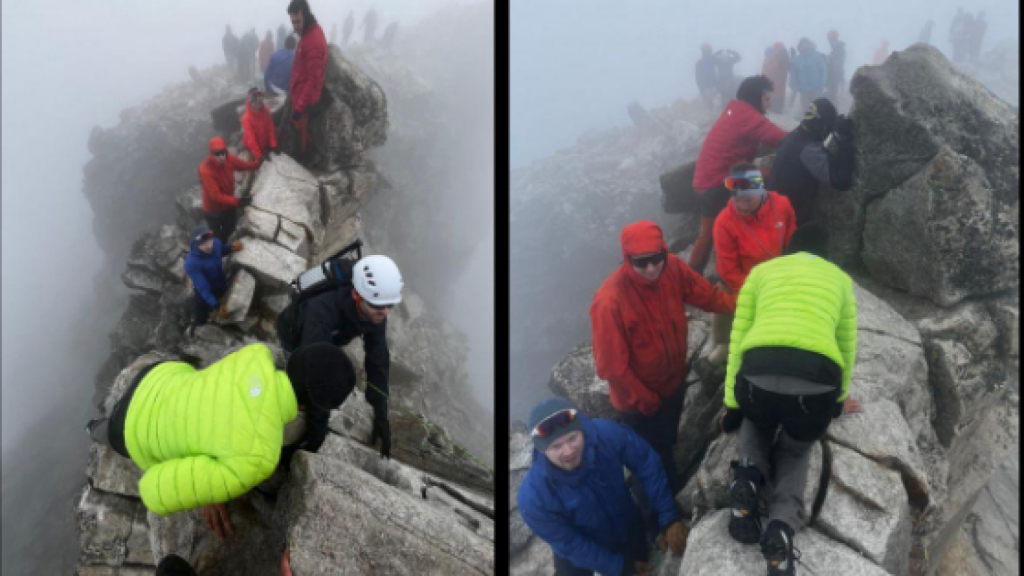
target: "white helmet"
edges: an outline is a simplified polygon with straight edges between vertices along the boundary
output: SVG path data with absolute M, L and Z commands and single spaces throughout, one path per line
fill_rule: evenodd
M 373 255 L 362 258 L 355 264 L 353 276 L 353 283 L 357 292 L 363 299 L 376 306 L 395 305 L 401 302 L 401 292 L 403 285 L 400 271 L 396 265 L 389 257 L 381 255 Z

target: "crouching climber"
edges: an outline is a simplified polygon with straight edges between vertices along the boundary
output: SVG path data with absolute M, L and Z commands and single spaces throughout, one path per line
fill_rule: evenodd
M 249 162 L 229 153 L 225 141 L 219 137 L 213 137 L 209 143 L 210 155 L 201 163 L 198 170 L 202 191 L 202 210 L 205 218 L 218 239 L 223 243 L 227 243 L 230 236 L 234 231 L 238 216 L 238 209 L 246 206 L 250 200 L 234 197 L 235 181 L 235 170 L 248 171 L 257 169 L 262 161 Z
M 733 462 L 734 478 L 730 488 L 732 512 L 728 531 L 736 541 L 750 544 L 759 542 L 770 575 L 795 575 L 793 534 L 802 527 L 804 512 L 803 497 L 812 445 L 824 436 L 831 421 L 845 411 L 860 412 L 859 403 L 849 396 L 849 385 L 856 357 L 857 309 L 851 277 L 826 259 L 827 231 L 814 222 L 795 231 L 786 255 L 761 264 L 752 269 L 739 293 L 732 332 L 721 426 L 727 434 L 739 429 L 739 462 Z M 767 501 L 767 525 L 763 531 L 758 500 L 768 478 L 773 479 Z
M 630 576 L 653 573 L 653 566 L 648 563 L 648 549 L 643 520 L 624 480 L 623 467 L 638 478 L 657 513 L 661 533 L 656 540 L 663 554 L 669 547 L 677 557 L 685 551 L 688 529 L 681 523 L 660 458 L 643 439 L 630 429 L 613 421 L 587 418 L 566 399 L 555 397 L 541 401 L 531 409 L 529 422 L 534 448 L 531 466 L 518 492 L 517 499 L 522 518 L 533 532 L 552 547 L 556 576 L 581 576 L 595 573 Z
M 403 283 L 400 271 L 390 258 L 380 255 L 372 255 L 360 259 L 337 287 L 324 293 L 294 303 L 278 316 L 276 324 L 277 333 L 283 349 L 288 352 L 299 347 L 321 342 L 343 347 L 356 337 L 362 337 L 365 354 L 365 370 L 368 383 L 365 394 L 367 402 L 373 407 L 374 415 L 371 443 L 381 440 L 381 457 L 390 458 L 391 436 L 388 413 L 390 355 L 386 338 L 387 319 L 395 306 L 400 303 Z M 307 434 L 300 448 L 316 453 L 326 436 L 329 417 L 328 411 L 310 410 L 307 414 Z
M 273 473 L 287 439 L 294 436 L 289 427 L 300 423 L 299 412 L 311 408 L 330 410 L 341 406 L 356 384 L 353 365 L 342 351 L 331 345 L 314 345 L 297 350 L 289 359 L 286 371 L 276 370 L 270 348 L 254 343 L 228 355 L 200 371 L 186 363 L 174 361 L 161 362 L 141 370 L 112 409 L 109 418 L 91 420 L 86 428 L 95 442 L 110 446 L 115 452 L 131 460 L 144 471 L 138 487 L 145 508 L 161 516 L 205 506 L 203 515 L 220 537 L 232 530 L 227 510 L 223 504 L 246 493 Z
M 225 246 L 207 226 L 201 224 L 192 231 L 189 252 L 184 263 L 184 269 L 193 283 L 193 320 L 189 330 L 193 336 L 195 329 L 208 321 L 211 311 L 216 310 L 215 320 L 222 322 L 227 318 L 227 311 L 224 305 L 220 304 L 220 299 L 227 290 L 227 282 L 222 263 L 223 258 L 242 250 L 245 246 L 237 240 Z
M 245 105 L 246 109 L 241 121 L 243 132 L 243 144 L 253 155 L 254 159 L 258 161 L 264 158 L 272 160 L 270 153 L 278 154 L 278 145 L 275 130 L 270 112 L 263 100 L 263 92 L 255 87 L 249 90 L 247 100 Z
M 716 269 L 725 287 L 731 294 L 737 294 L 753 267 L 782 254 L 796 228 L 794 213 L 788 199 L 766 189 L 760 170 L 752 164 L 738 164 L 732 168 L 725 184 L 731 195 L 728 205 L 718 216 L 714 225 L 714 248 L 717 255 Z M 694 368 L 704 383 L 716 388 L 724 381 L 729 339 L 733 315 L 715 313 L 711 321 L 713 348 L 709 355 L 694 362 Z
M 296 48 L 289 86 L 289 96 L 291 103 L 291 120 L 298 133 L 299 141 L 297 148 L 298 154 L 292 153 L 296 157 L 306 158 L 310 133 L 309 122 L 311 114 L 316 115 L 328 104 L 322 97 L 322 90 L 328 57 L 326 39 L 322 29 L 311 12 L 310 6 L 306 0 L 293 0 L 288 4 L 287 10 L 295 32 L 299 35 L 300 39 Z

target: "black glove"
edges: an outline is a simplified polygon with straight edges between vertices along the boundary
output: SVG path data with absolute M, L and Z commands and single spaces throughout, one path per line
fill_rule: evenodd
M 842 416 L 844 411 L 844 402 L 837 402 L 834 407 L 832 415 L 833 419 L 836 419 Z
M 375 445 L 379 437 L 381 441 L 381 458 L 385 458 L 390 459 L 391 447 L 391 434 L 389 422 L 387 418 L 379 419 L 375 417 L 373 423 L 373 428 L 371 436 L 371 445 Z
M 728 434 L 734 432 L 740 428 L 744 417 L 742 411 L 738 409 L 727 408 L 726 412 L 721 420 L 721 424 L 723 432 Z
M 293 121 L 297 121 L 301 118 L 302 114 L 302 112 L 298 111 L 293 111 L 291 118 Z
M 268 152 L 268 153 L 261 157 L 261 161 L 272 161 L 271 155 L 269 151 Z
M 270 152 L 274 154 L 280 154 L 279 149 L 277 146 L 270 148 Z
M 843 115 L 839 115 L 835 124 L 835 132 L 841 140 L 851 140 L 854 136 L 854 124 L 851 119 Z
M 243 197 L 239 199 L 239 209 L 243 209 L 249 206 L 252 202 L 252 198 L 250 197 Z

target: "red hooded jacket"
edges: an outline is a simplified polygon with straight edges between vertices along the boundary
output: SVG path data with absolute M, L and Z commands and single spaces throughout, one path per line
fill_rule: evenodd
M 716 267 L 718 274 L 733 293 L 738 293 L 753 267 L 780 255 L 788 244 L 796 228 L 795 213 L 788 198 L 773 192 L 768 192 L 768 197 L 754 215 L 743 215 L 736 208 L 732 200 L 716 219 L 714 227 L 714 245 L 717 256 Z
M 264 105 L 260 111 L 256 111 L 251 108 L 248 98 L 245 104 L 246 110 L 242 117 L 243 139 L 243 145 L 252 152 L 256 160 L 260 159 L 267 150 L 278 146 L 273 120 L 268 108 Z
M 729 102 L 726 108 L 711 129 L 703 144 L 697 160 L 693 184 L 694 190 L 699 193 L 721 186 L 728 175 L 730 168 L 737 163 L 754 161 L 758 148 L 761 143 L 776 149 L 787 133 L 778 127 L 765 116 L 747 102 L 733 99 Z
M 732 313 L 735 308 L 735 296 L 713 286 L 673 254 L 668 252 L 662 274 L 654 281 L 645 280 L 629 265 L 628 256 L 668 250 L 660 228 L 655 223 L 642 221 L 627 226 L 622 232 L 623 264 L 605 280 L 597 292 L 590 309 L 594 355 L 598 377 L 609 381 L 611 405 L 620 412 L 639 411 L 650 417 L 659 411 L 662 399 L 670 396 L 677 391 L 687 374 L 687 336 L 686 303 L 716 313 Z
M 229 153 L 223 165 L 211 154 L 201 163 L 198 171 L 202 190 L 202 211 L 207 212 L 219 212 L 238 207 L 239 199 L 234 196 L 234 170 L 250 171 L 260 166 L 258 161 L 247 162 Z
M 327 63 L 327 42 L 321 27 L 317 23 L 313 23 L 304 32 L 296 48 L 289 88 L 289 93 L 293 112 L 302 112 L 309 106 L 319 102 Z

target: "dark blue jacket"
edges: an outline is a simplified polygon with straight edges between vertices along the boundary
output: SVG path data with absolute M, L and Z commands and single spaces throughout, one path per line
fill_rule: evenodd
M 218 295 L 223 295 L 226 290 L 227 284 L 221 260 L 232 252 L 230 246 L 224 246 L 219 239 L 215 238 L 212 252 L 208 254 L 201 251 L 195 241 L 191 243 L 189 253 L 185 260 L 184 269 L 191 279 L 195 290 L 211 308 L 217 308 L 219 304 Z
M 265 82 L 265 88 L 268 93 L 274 93 L 269 84 L 272 84 L 287 93 L 289 87 L 295 53 L 294 50 L 281 49 L 274 52 L 270 57 L 266 71 L 264 72 Z
M 640 479 L 663 529 L 679 518 L 660 458 L 650 445 L 629 428 L 609 420 L 584 418 L 581 414 L 584 438 L 584 456 L 580 467 L 570 473 L 562 470 L 551 464 L 543 454 L 534 450 L 532 464 L 518 492 L 518 506 L 523 519 L 535 534 L 552 546 L 555 554 L 572 562 L 574 566 L 617 576 L 623 570 L 624 556 L 609 549 L 623 547 L 628 537 L 627 531 L 639 520 L 640 513 L 627 488 L 623 473 L 624 466 Z
M 696 64 L 696 81 L 700 92 L 717 87 L 717 77 L 714 57 L 708 56 L 698 60 Z

